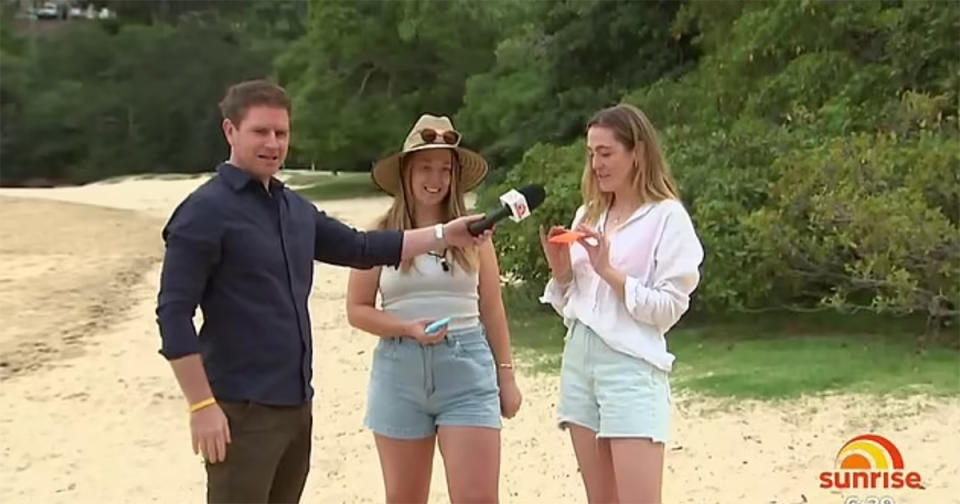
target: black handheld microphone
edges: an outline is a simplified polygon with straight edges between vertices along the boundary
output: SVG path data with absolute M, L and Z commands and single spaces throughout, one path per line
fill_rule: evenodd
M 477 236 L 481 234 L 499 221 L 507 217 L 516 222 L 524 219 L 545 200 L 546 194 L 544 187 L 538 184 L 530 184 L 518 190 L 511 190 L 500 197 L 501 207 L 485 215 L 483 219 L 468 224 L 468 230 L 472 235 Z

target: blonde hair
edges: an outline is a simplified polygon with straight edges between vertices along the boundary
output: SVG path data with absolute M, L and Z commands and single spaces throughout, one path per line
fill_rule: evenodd
M 669 199 L 681 199 L 659 143 L 657 131 L 643 112 L 633 105 L 622 103 L 597 112 L 588 122 L 586 129 L 596 126 L 609 128 L 613 132 L 615 139 L 629 151 L 642 150 L 643 158 L 635 156 L 633 186 L 644 202 L 653 202 Z M 581 182 L 582 193 L 585 210 L 584 223 L 597 224 L 601 215 L 612 203 L 613 195 L 601 191 L 592 167 L 588 152 Z
M 419 227 L 413 217 L 412 197 L 410 161 L 417 152 L 403 155 L 400 164 L 401 190 L 395 195 L 390 209 L 377 222 L 375 228 L 380 229 L 392 229 L 407 230 Z M 443 222 L 467 215 L 461 181 L 461 167 L 456 150 L 450 149 L 452 160 L 451 180 L 448 194 L 444 201 L 444 214 L 442 218 Z M 466 248 L 450 247 L 450 251 L 454 263 L 467 271 L 472 272 L 477 270 L 479 262 L 478 252 L 475 247 Z M 413 264 L 413 258 L 408 258 L 401 263 L 401 268 L 404 272 L 409 271 Z

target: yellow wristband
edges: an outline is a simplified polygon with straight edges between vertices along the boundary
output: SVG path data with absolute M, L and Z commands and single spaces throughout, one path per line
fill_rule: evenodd
M 212 405 L 217 403 L 215 397 L 211 397 L 193 404 L 189 408 L 189 412 L 191 413 L 195 412 Z

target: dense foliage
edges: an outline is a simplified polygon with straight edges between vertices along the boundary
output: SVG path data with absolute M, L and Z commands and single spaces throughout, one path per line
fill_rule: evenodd
M 579 181 L 584 166 L 583 123 L 594 110 L 624 100 L 643 108 L 660 131 L 667 155 L 708 254 L 696 307 L 713 310 L 827 307 L 897 313 L 924 312 L 936 317 L 956 316 L 960 293 L 960 138 L 957 119 L 960 106 L 960 9 L 953 2 L 876 0 L 836 2 L 822 0 L 740 1 L 521 1 L 413 0 L 382 2 L 174 2 L 116 2 L 116 20 L 67 22 L 59 29 L 35 35 L 7 10 L 0 33 L 1 184 L 18 184 L 38 179 L 62 183 L 84 182 L 122 173 L 206 171 L 226 154 L 216 103 L 229 83 L 253 77 L 271 77 L 287 87 L 295 103 L 294 144 L 289 163 L 335 170 L 366 170 L 379 155 L 396 148 L 415 117 L 424 112 L 453 116 L 468 145 L 486 154 L 494 169 L 479 199 L 484 208 L 506 189 L 533 182 L 546 183 L 549 199 L 528 222 L 500 226 L 497 242 L 505 272 L 537 289 L 547 274 L 537 238 L 538 225 L 568 224 L 580 200 Z

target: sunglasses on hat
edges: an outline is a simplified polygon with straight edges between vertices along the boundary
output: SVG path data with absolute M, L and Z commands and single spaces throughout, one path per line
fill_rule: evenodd
M 425 144 L 442 143 L 449 145 L 457 145 L 460 140 L 460 133 L 454 130 L 449 130 L 445 131 L 441 134 L 437 130 L 430 128 L 425 128 L 419 131 L 419 135 Z

